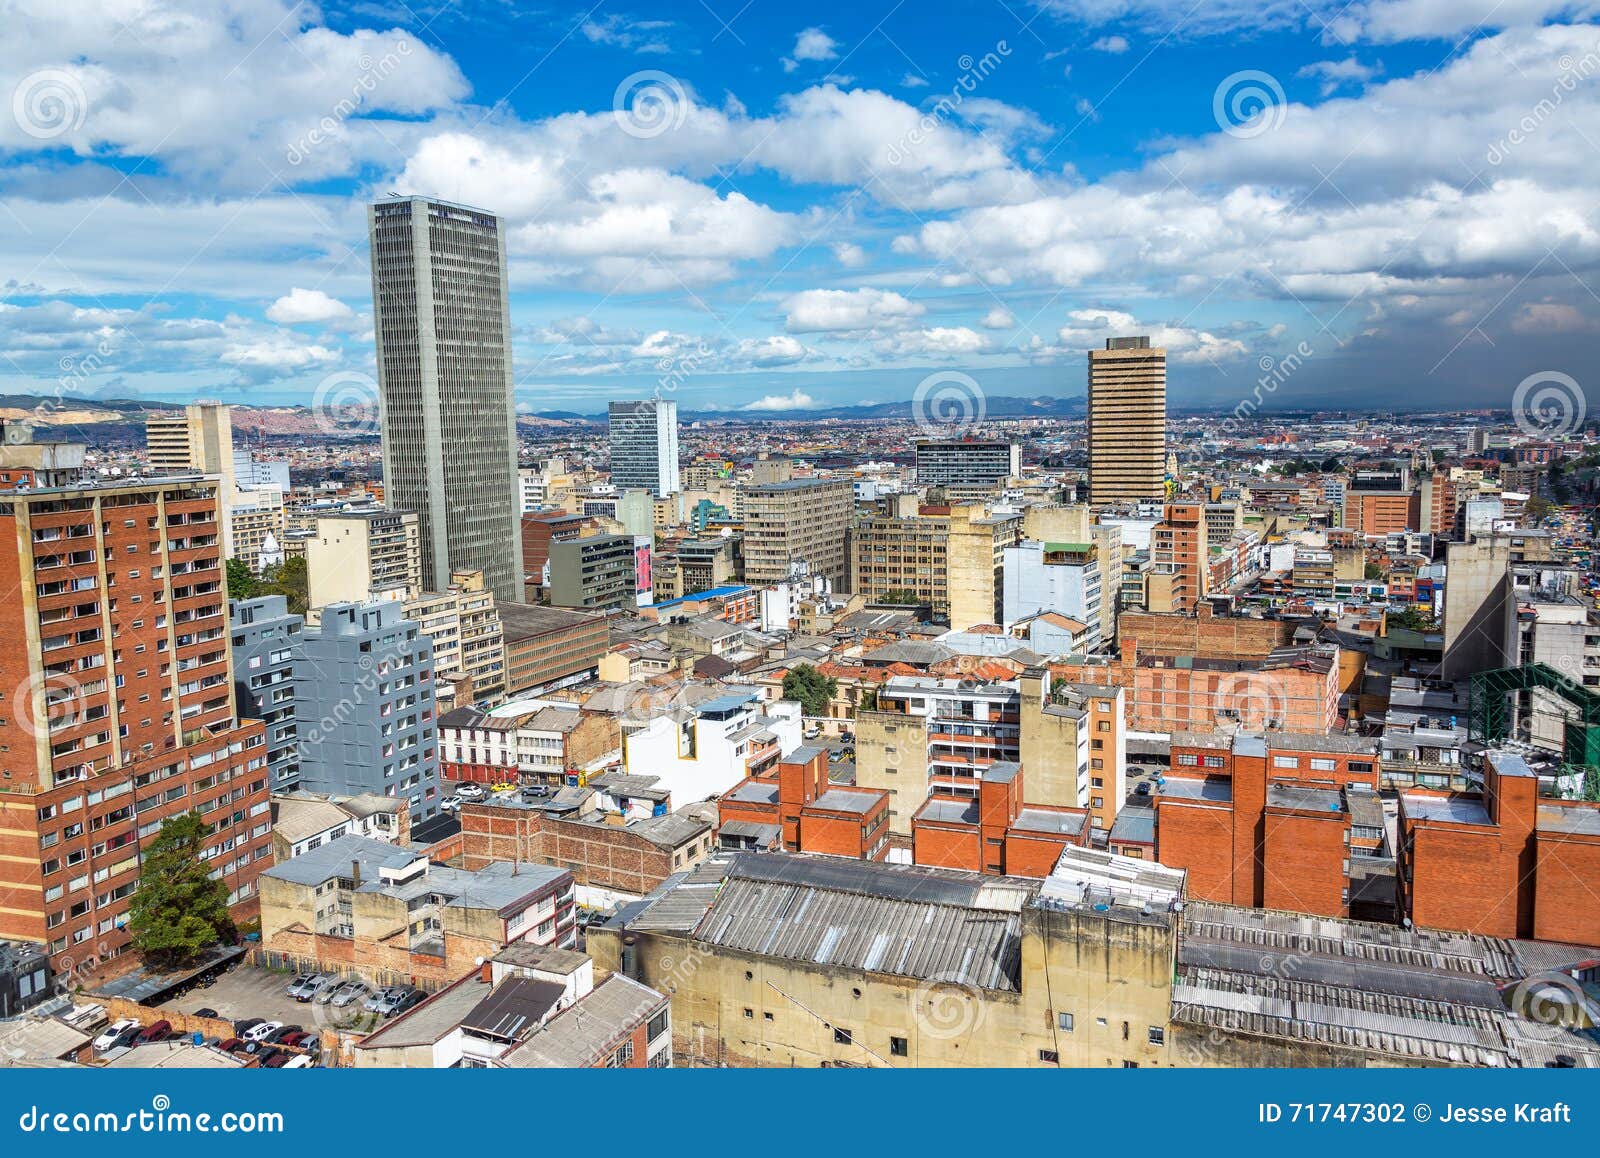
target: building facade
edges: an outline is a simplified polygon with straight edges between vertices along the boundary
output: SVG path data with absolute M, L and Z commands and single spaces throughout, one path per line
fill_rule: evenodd
M 654 398 L 645 400 L 613 401 L 608 404 L 608 420 L 611 484 L 618 492 L 638 488 L 656 497 L 680 491 L 677 402 L 673 400 Z
M 396 198 L 368 207 L 379 390 L 382 404 L 385 497 L 393 507 L 418 513 L 424 584 L 434 590 L 447 588 L 452 570 L 481 570 L 500 604 L 523 601 L 523 575 L 518 528 L 517 442 L 512 394 L 512 362 L 504 232 L 493 214 L 424 197 Z
M 1166 350 L 1150 346 L 1149 337 L 1107 338 L 1105 350 L 1090 351 L 1088 366 L 1088 445 L 1090 464 L 1090 500 L 1094 505 L 1161 498 L 1165 490 Z

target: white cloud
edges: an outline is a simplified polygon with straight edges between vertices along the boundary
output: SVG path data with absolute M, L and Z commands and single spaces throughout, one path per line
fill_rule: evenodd
M 901 82 L 902 87 L 909 88 L 917 88 L 928 87 L 929 81 L 923 77 L 915 73 L 906 73 Z
M 990 339 L 966 326 L 915 329 L 893 334 L 880 340 L 877 344 L 879 350 L 891 356 L 901 358 L 949 358 L 975 355 L 989 350 L 992 345 Z
M 902 323 L 923 313 L 925 308 L 895 292 L 869 288 L 851 291 L 815 289 L 796 294 L 781 302 L 779 308 L 786 316 L 786 329 L 792 333 L 861 331 Z
M 807 359 L 812 353 L 803 343 L 788 335 L 776 335 L 763 338 L 742 340 L 733 352 L 732 359 L 735 363 L 760 368 L 768 368 L 796 364 Z
M 740 408 L 746 411 L 779 411 L 816 409 L 819 405 L 818 400 L 797 388 L 788 395 L 767 395 Z
M 847 242 L 839 242 L 832 247 L 835 258 L 844 268 L 859 268 L 867 263 L 867 255 L 860 245 Z
M 819 27 L 810 27 L 799 33 L 791 55 L 795 61 L 824 61 L 838 58 L 837 42 Z
M 1016 318 L 1009 310 L 1003 307 L 997 306 L 988 311 L 980 323 L 984 328 L 992 330 L 1004 330 L 1013 328 L 1016 324 Z
M 1341 60 L 1325 60 L 1308 64 L 1297 71 L 1295 75 L 1300 78 L 1315 77 L 1321 80 L 1320 92 L 1325 98 L 1346 85 L 1360 87 L 1383 71 L 1380 65 L 1367 66 L 1354 57 Z
M 1119 55 L 1127 52 L 1130 46 L 1128 39 L 1120 35 L 1111 35 L 1097 39 L 1090 45 L 1093 50 L 1115 55 Z
M 353 317 L 352 310 L 345 304 L 319 290 L 309 290 L 294 286 L 288 294 L 279 298 L 267 308 L 266 315 L 270 321 L 285 325 L 324 322 Z

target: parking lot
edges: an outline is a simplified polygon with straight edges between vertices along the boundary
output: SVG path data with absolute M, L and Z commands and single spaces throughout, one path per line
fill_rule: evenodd
M 259 1018 L 299 1025 L 309 1030 L 319 1027 L 365 1031 L 377 1022 L 375 1016 L 361 1012 L 359 1004 L 340 1010 L 328 1005 L 298 1002 L 285 992 L 295 975 L 242 964 L 231 972 L 223 973 L 210 988 L 197 988 L 163 1006 L 187 1013 L 206 1007 L 216 1010 L 220 1017 L 236 1022 L 248 1018 Z

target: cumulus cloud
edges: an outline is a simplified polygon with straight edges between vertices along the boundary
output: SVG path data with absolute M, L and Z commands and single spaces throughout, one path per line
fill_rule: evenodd
M 350 307 L 321 291 L 294 287 L 288 294 L 279 298 L 268 307 L 266 314 L 269 320 L 284 325 L 325 322 L 353 317 Z
M 1297 70 L 1295 75 L 1302 78 L 1313 77 L 1320 79 L 1321 94 L 1325 97 L 1348 85 L 1358 87 L 1382 72 L 1381 65 L 1368 66 L 1353 56 L 1343 60 L 1326 60 L 1311 63 Z
M 823 61 L 837 58 L 838 54 L 836 41 L 819 27 L 811 27 L 799 32 L 791 56 L 798 61 Z
M 988 311 L 980 323 L 984 328 L 992 330 L 1004 330 L 1013 328 L 1016 324 L 1016 318 L 1009 310 L 1003 307 L 997 306 Z
M 1098 39 L 1090 45 L 1093 50 L 1115 55 L 1119 55 L 1127 52 L 1130 46 L 1129 41 L 1122 35 L 1110 35 Z
M 898 324 L 922 314 L 925 308 L 898 293 L 868 287 L 851 291 L 816 289 L 804 291 L 788 298 L 779 305 L 786 318 L 786 329 L 793 333 L 816 332 L 846 332 L 870 330 L 881 326 Z
M 780 411 L 816 409 L 820 403 L 814 397 L 797 388 L 788 395 L 767 395 L 740 408 L 746 411 Z

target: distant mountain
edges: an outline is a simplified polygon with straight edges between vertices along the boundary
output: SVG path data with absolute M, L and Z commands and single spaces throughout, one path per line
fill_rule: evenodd
M 781 410 L 761 409 L 680 410 L 680 421 L 729 422 L 786 422 L 816 420 L 913 420 L 916 416 L 916 404 L 910 400 L 865 405 L 830 407 L 812 407 Z M 1065 398 L 1048 396 L 1031 398 L 1001 395 L 983 399 L 982 415 L 991 419 L 1034 417 L 1079 417 L 1086 411 L 1084 397 Z M 576 421 L 605 424 L 606 414 L 584 415 L 569 411 L 539 411 L 518 417 L 525 421 L 531 418 L 555 421 Z

